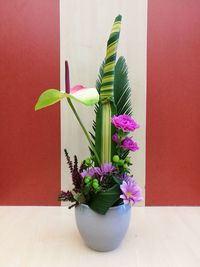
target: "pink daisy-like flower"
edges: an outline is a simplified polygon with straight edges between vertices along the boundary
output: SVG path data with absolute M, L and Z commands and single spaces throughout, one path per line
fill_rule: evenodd
M 143 200 L 142 195 L 141 188 L 136 185 L 135 181 L 127 181 L 129 182 L 123 181 L 122 186 L 121 184 L 120 188 L 123 194 L 121 195 L 120 196 L 121 199 L 123 199 L 124 204 L 128 204 L 129 203 L 133 204 L 139 202 Z
M 112 124 L 117 128 L 121 129 L 125 132 L 131 132 L 138 128 L 139 128 L 139 126 L 131 117 L 131 116 L 124 114 L 123 115 L 115 116 L 112 117 Z

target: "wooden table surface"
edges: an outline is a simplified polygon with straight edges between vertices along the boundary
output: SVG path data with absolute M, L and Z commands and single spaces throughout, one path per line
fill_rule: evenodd
M 69 210 L 65 207 L 0 207 L 0 267 L 77 267 L 81 266 L 94 267 L 106 266 L 119 267 L 200 267 L 200 207 L 132 207 L 132 220 L 127 235 L 120 247 L 114 251 L 105 253 L 96 252 L 87 248 L 83 243 L 76 228 L 74 216 L 74 210 Z

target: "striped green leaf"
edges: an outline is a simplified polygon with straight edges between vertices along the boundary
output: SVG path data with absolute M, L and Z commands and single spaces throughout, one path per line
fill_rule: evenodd
M 98 109 L 96 115 L 96 131 L 95 146 L 98 154 L 102 163 L 111 162 L 112 155 L 115 153 L 115 149 L 114 144 L 112 140 L 112 135 L 114 132 L 114 128 L 111 124 L 111 119 L 116 113 L 116 109 L 114 101 L 114 77 L 115 65 L 117 53 L 117 49 L 120 32 L 121 24 L 121 14 L 115 18 L 115 19 L 110 36 L 108 40 L 107 45 L 106 57 L 102 67 L 99 80 L 98 87 L 100 84 L 100 99 Z

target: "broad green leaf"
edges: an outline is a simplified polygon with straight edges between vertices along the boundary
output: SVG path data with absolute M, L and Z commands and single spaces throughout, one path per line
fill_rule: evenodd
M 65 98 L 67 94 L 60 91 L 56 89 L 49 89 L 45 91 L 40 95 L 40 96 L 35 106 L 35 110 L 38 110 L 54 104 L 61 100 L 61 99 Z
M 109 208 L 113 206 L 114 203 L 118 200 L 119 200 L 121 192 L 119 183 L 115 185 L 106 191 L 97 193 L 93 198 L 89 204 L 89 207 L 98 213 L 102 214 L 103 215 L 107 212 Z

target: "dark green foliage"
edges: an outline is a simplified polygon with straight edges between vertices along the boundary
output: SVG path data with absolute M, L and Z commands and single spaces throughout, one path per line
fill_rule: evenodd
M 121 199 L 119 199 L 115 202 L 113 206 L 117 206 L 122 205 L 124 204 L 123 199 L 119 198 Z
M 119 154 L 120 154 L 121 159 L 124 159 L 129 155 L 130 151 L 128 150 L 124 150 L 126 151 L 121 150 Z
M 115 68 L 114 88 L 114 99 L 117 110 L 117 115 L 123 114 L 132 115 L 131 96 L 131 90 L 128 78 L 128 68 L 125 60 L 124 57 L 120 57 L 117 62 Z
M 113 176 L 113 180 L 116 181 L 114 182 L 120 185 L 122 184 L 122 180 L 119 178 L 115 176 Z
M 117 184 L 117 183 L 114 178 L 114 173 L 116 172 L 113 172 L 109 175 L 104 176 L 104 180 L 103 178 L 101 182 L 101 187 L 103 191 L 105 191 Z
M 94 196 L 90 202 L 88 203 L 89 207 L 98 213 L 102 214 L 103 215 L 107 212 L 110 207 L 111 207 L 119 200 L 121 192 L 119 184 L 115 184 L 114 186 L 105 191 L 100 192 Z

